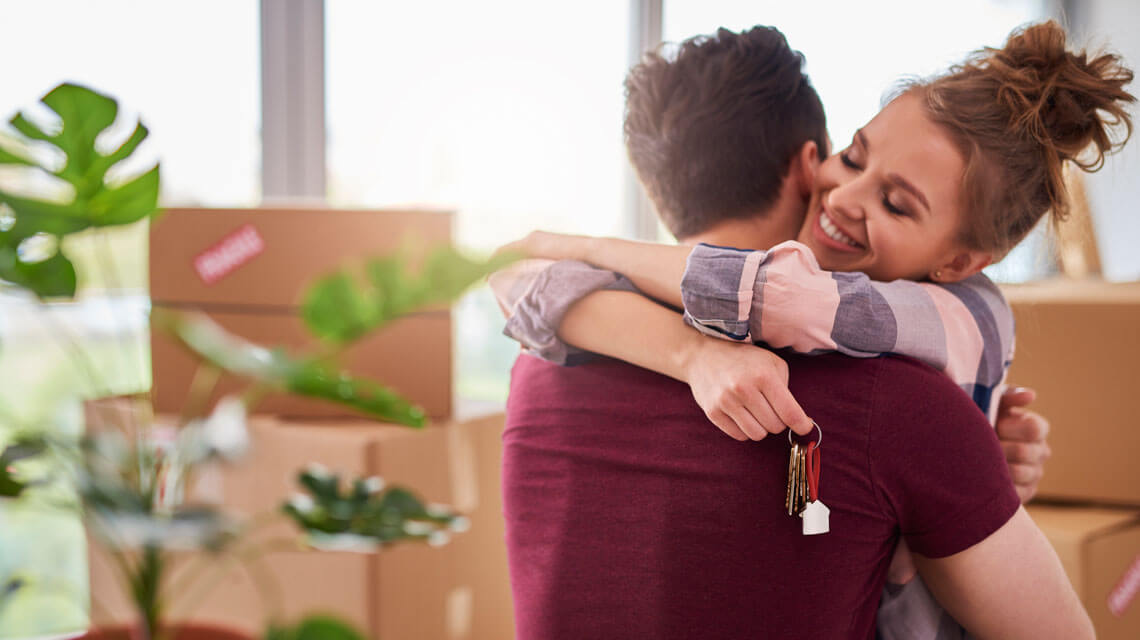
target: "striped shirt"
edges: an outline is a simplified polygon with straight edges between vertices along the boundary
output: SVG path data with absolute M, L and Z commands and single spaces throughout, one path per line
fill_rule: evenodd
M 863 274 L 822 271 L 809 247 L 791 240 L 765 251 L 697 245 L 691 253 L 682 283 L 685 321 L 706 335 L 733 341 L 759 343 L 809 354 L 834 351 L 857 357 L 872 357 L 889 353 L 914 357 L 947 374 L 994 423 L 1000 391 L 1013 355 L 1014 336 L 1012 311 L 996 286 L 982 273 L 950 285 L 908 281 L 878 282 Z M 504 333 L 522 343 L 533 354 L 559 364 L 578 364 L 591 356 L 564 343 L 556 335 L 563 316 L 573 303 L 597 289 L 637 290 L 624 276 L 579 262 L 526 261 L 491 277 L 491 285 L 508 319 Z
M 831 272 L 821 269 L 810 248 L 791 240 L 764 252 L 700 245 L 691 252 L 682 284 L 685 321 L 703 333 L 726 340 L 760 342 L 775 348 L 790 348 L 803 354 L 834 351 L 857 357 L 872 357 L 888 353 L 911 356 L 945 373 L 968 394 L 993 424 L 1001 388 L 1014 353 L 1014 323 L 1010 307 L 994 283 L 980 273 L 957 283 L 941 284 L 903 280 L 884 282 L 871 280 L 866 274 Z

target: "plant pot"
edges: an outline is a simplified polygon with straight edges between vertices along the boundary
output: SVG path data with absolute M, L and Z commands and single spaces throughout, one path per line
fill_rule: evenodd
M 168 629 L 163 640 L 253 640 L 252 636 L 236 630 L 204 624 L 187 623 L 174 626 Z M 76 640 L 139 640 L 141 633 L 137 627 L 123 625 L 97 628 L 92 629 Z

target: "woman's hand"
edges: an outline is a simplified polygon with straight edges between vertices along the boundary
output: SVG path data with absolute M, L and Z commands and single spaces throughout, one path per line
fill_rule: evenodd
M 694 397 L 709 419 L 726 434 L 738 440 L 761 440 L 770 433 L 776 434 L 789 427 L 803 436 L 812 430 L 812 422 L 788 390 L 789 374 L 787 364 L 771 351 L 752 345 L 727 342 L 704 338 L 687 358 L 684 367 L 685 380 L 690 384 Z
M 527 258 L 541 258 L 555 260 L 576 260 L 587 261 L 589 242 L 595 239 L 588 236 L 575 235 L 541 231 L 533 231 L 523 238 L 502 246 L 495 253 L 514 253 Z
M 1006 391 L 1001 399 L 996 424 L 996 431 L 1006 456 L 1008 466 L 1017 492 L 1024 504 L 1034 497 L 1043 474 L 1045 461 L 1051 456 L 1051 450 L 1046 441 L 1049 431 L 1049 423 L 1042 415 L 1025 408 L 1035 400 L 1036 392 L 1025 388 L 1014 388 Z

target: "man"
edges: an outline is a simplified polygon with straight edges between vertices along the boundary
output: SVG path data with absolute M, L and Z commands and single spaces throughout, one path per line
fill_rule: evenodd
M 798 523 L 779 513 L 786 481 L 788 445 L 773 437 L 749 448 L 715 435 L 682 385 L 614 361 L 561 369 L 523 355 L 514 368 L 503 472 L 519 637 L 867 637 L 874 629 L 874 612 L 890 552 L 900 529 L 915 550 L 930 557 L 922 566 L 945 605 L 978 633 L 1031 633 L 1035 624 L 1068 625 L 1074 635 L 1088 634 L 1087 622 L 1047 545 L 1017 505 L 996 442 L 981 416 L 949 382 L 905 360 L 858 361 L 835 356 L 789 357 L 795 398 L 827 429 L 824 494 L 833 510 L 833 533 L 808 540 L 798 536 Z M 826 149 L 822 106 L 801 71 L 802 59 L 775 30 L 759 28 L 739 35 L 721 29 L 714 37 L 686 41 L 673 61 L 652 56 L 630 74 L 626 132 L 631 158 L 668 228 L 685 242 L 766 248 L 794 235 L 803 217 L 802 198 L 794 187 L 805 142 Z M 1030 443 L 1010 443 L 1007 456 L 1024 493 L 1033 493 L 1045 451 L 1041 418 L 1009 410 L 998 428 Z M 602 292 L 583 300 L 567 316 L 560 335 L 575 344 L 575 312 L 624 293 Z M 1031 584 L 1046 590 L 1048 610 L 1005 596 Z M 985 580 L 980 564 L 1008 562 L 1011 574 Z M 984 596 L 981 604 L 964 598 L 970 592 Z

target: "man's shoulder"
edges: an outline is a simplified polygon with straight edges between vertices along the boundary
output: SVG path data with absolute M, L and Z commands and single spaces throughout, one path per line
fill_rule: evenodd
M 880 368 L 877 373 L 876 396 L 877 403 L 894 411 L 910 413 L 920 410 L 925 415 L 931 410 L 951 413 L 956 417 L 963 414 L 978 418 L 988 425 L 983 415 L 968 393 L 942 372 L 924 363 L 908 357 L 891 355 L 878 358 Z
M 615 381 L 650 385 L 650 386 L 665 382 L 677 383 L 666 376 L 611 358 L 600 356 L 573 366 L 566 366 L 553 363 L 524 352 L 518 356 L 512 370 L 512 381 L 530 385 L 547 383 L 566 384 L 579 384 L 596 382 Z
M 572 366 L 557 365 L 524 352 L 517 358 L 511 373 L 511 389 L 542 390 L 573 393 L 600 393 L 595 399 L 599 404 L 606 402 L 606 397 L 612 394 L 652 396 L 674 394 L 678 387 L 689 388 L 685 384 L 658 373 L 615 359 L 599 356 L 583 363 Z M 684 395 L 691 399 L 691 394 Z
M 854 357 L 834 352 L 804 355 L 781 349 L 778 354 L 787 361 L 791 371 L 807 376 L 818 376 L 826 373 L 836 376 L 865 379 L 870 377 L 893 388 L 917 388 L 952 389 L 958 387 L 950 378 L 933 367 L 914 358 L 892 354 L 870 357 Z
M 845 396 L 858 401 L 872 411 L 872 415 L 900 418 L 928 418 L 932 410 L 948 413 L 947 418 L 976 417 L 984 422 L 984 417 L 968 395 L 945 374 L 922 362 L 905 356 L 887 355 L 870 358 L 857 358 L 835 353 L 809 356 L 781 353 L 788 361 L 793 394 L 823 394 L 828 397 Z
M 509 408 L 552 406 L 564 404 L 573 399 L 587 401 L 590 407 L 597 410 L 632 411 L 649 404 L 666 404 L 679 410 L 696 407 L 687 385 L 657 373 L 620 361 L 603 357 L 578 366 L 560 366 L 524 353 L 517 358 L 511 373 Z

